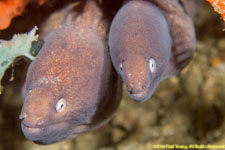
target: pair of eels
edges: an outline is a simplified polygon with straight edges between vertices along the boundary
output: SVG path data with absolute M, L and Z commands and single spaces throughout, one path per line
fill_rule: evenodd
M 109 120 L 118 107 L 121 97 L 121 82 L 115 71 L 122 77 L 130 96 L 135 100 L 141 102 L 146 100 L 151 97 L 160 81 L 178 73 L 189 61 L 194 50 L 195 44 L 194 28 L 191 20 L 185 12 L 178 1 L 174 0 L 134 0 L 126 2 L 117 13 L 112 22 L 109 33 L 109 46 L 111 58 L 108 51 L 106 42 L 108 24 L 102 27 L 104 20 L 102 17 L 103 13 L 95 0 L 88 0 L 80 13 L 69 23 L 63 25 L 59 28 L 54 30 L 45 38 L 45 42 L 35 61 L 33 61 L 29 68 L 23 94 L 24 100 L 24 104 L 20 116 L 23 133 L 27 138 L 40 144 L 51 144 L 74 137 L 78 134 L 87 131 L 97 128 Z M 111 59 L 115 68 L 116 71 L 112 68 Z

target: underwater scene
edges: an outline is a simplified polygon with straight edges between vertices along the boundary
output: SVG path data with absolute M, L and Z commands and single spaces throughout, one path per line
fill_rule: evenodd
M 225 22 L 225 0 L 63 0 L 1 0 L 0 5 L 0 150 L 147 150 L 188 149 L 211 150 L 225 149 Z

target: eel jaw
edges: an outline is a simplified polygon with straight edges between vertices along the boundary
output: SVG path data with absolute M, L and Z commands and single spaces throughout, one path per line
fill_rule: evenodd
M 134 100 L 138 102 L 144 102 L 150 98 L 152 94 L 148 92 L 150 91 L 147 89 L 144 90 L 140 92 L 135 93 L 130 91 L 128 91 L 128 95 Z
M 67 121 L 53 124 L 42 127 L 32 127 L 24 123 L 24 121 L 22 121 L 21 124 L 21 126 L 24 136 L 28 139 L 35 142 L 36 144 L 47 145 L 52 144 L 72 138 L 76 137 L 79 133 L 70 132 L 74 129 L 71 129 L 71 125 L 74 128 L 80 127 L 75 125 L 74 125 Z M 81 130 L 80 132 L 82 132 Z
M 153 80 L 148 87 L 144 88 L 143 90 L 139 91 L 135 92 L 137 91 L 128 90 L 128 94 L 131 98 L 137 102 L 144 102 L 148 100 L 153 94 L 155 91 L 156 87 L 154 83 L 154 80 Z

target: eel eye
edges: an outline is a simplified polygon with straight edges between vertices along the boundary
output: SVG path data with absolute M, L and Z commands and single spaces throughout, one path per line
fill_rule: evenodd
M 149 61 L 149 68 L 151 72 L 155 72 L 156 68 L 156 63 L 154 59 L 152 58 L 150 58 Z
M 123 66 L 121 62 L 119 66 L 120 68 L 121 71 Z
M 66 106 L 66 100 L 62 98 L 57 102 L 56 107 L 56 112 L 62 112 Z

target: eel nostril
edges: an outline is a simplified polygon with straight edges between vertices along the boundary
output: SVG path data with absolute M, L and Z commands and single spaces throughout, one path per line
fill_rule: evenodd
M 44 125 L 44 121 L 40 119 L 37 119 L 39 120 L 35 120 L 37 121 L 36 124 L 36 125 L 40 127 Z
M 22 120 L 26 118 L 27 116 L 27 114 L 26 113 L 22 113 L 19 115 L 19 119 Z
M 147 88 L 147 86 L 146 85 L 142 85 L 142 88 L 143 90 Z
M 127 89 L 128 91 L 132 91 L 134 86 L 131 82 L 128 86 L 127 84 Z
M 131 86 L 127 86 L 127 91 L 130 93 L 132 93 L 133 88 Z
M 136 94 L 142 92 L 148 88 L 148 85 L 144 83 L 140 82 L 135 83 L 137 84 L 130 84 L 127 86 L 127 90 L 129 94 Z
M 42 126 L 43 122 L 39 121 L 37 124 L 38 126 Z
M 128 91 L 130 95 L 131 93 L 131 95 L 135 93 L 131 90 L 132 91 Z

